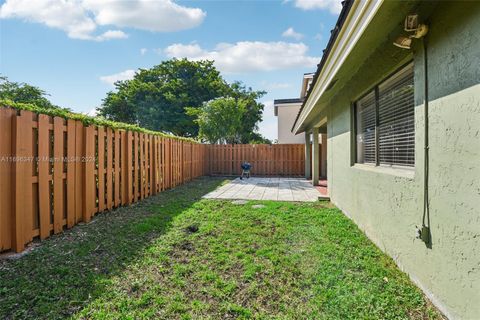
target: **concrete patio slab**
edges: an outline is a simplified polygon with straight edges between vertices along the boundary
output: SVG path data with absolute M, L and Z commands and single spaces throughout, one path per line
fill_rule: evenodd
M 205 195 L 203 198 L 214 199 L 232 199 L 255 200 L 271 200 L 286 201 L 309 202 L 313 202 L 323 198 L 321 194 L 308 180 L 300 178 L 262 178 L 253 177 L 241 180 L 238 178 L 223 186 Z

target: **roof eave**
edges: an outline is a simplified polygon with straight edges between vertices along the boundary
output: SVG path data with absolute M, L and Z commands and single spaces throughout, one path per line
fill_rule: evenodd
M 313 82 L 299 111 L 296 118 L 291 131 L 295 134 L 305 131 L 305 120 L 322 95 L 326 90 L 337 72 L 363 33 L 383 2 L 383 0 L 373 1 L 361 1 L 347 0 L 344 4 L 335 28 L 332 30 L 332 34 L 313 78 Z

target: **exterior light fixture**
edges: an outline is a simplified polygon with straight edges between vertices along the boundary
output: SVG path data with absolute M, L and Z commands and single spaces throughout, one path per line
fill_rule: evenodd
M 396 46 L 405 49 L 411 49 L 412 38 L 420 39 L 425 36 L 428 32 L 428 26 L 424 24 L 419 23 L 419 19 L 418 14 L 409 15 L 405 18 L 404 27 L 405 32 L 412 32 L 414 33 L 407 36 L 400 36 L 392 43 Z
M 405 49 L 410 49 L 411 47 L 412 39 L 409 37 L 404 36 L 400 36 L 392 43 L 396 46 Z

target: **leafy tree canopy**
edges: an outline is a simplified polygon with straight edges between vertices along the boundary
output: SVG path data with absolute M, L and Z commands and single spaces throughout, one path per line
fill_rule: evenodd
M 241 82 L 234 82 L 230 87 L 229 96 L 233 97 L 236 100 L 243 100 L 245 104 L 245 112 L 242 119 L 238 134 L 238 143 L 269 143 L 271 142 L 264 138 L 258 133 L 258 124 L 262 119 L 262 113 L 264 109 L 264 105 L 256 100 L 265 95 L 266 91 L 253 91 L 252 88 L 246 88 Z
M 256 132 L 246 132 L 245 127 L 245 120 L 249 115 L 249 108 L 253 107 L 248 99 L 228 97 L 222 97 L 204 103 L 202 107 L 198 108 L 187 108 L 187 114 L 196 117 L 195 121 L 199 127 L 199 138 L 210 143 L 225 143 L 229 144 L 246 143 L 271 143 Z M 250 139 L 248 142 L 246 139 Z
M 190 61 L 186 59 L 171 59 L 149 69 L 141 69 L 137 72 L 132 80 L 120 81 L 115 83 L 116 90 L 109 92 L 98 110 L 100 115 L 112 120 L 137 124 L 148 129 L 172 133 L 179 136 L 196 137 L 199 133 L 199 121 L 194 121 L 197 114 L 191 110 L 202 108 L 206 102 L 222 97 L 234 99 L 237 105 L 243 105 L 245 110 L 239 124 L 235 126 L 238 130 L 235 141 L 242 143 L 247 143 L 251 140 L 261 138 L 256 132 L 258 123 L 262 118 L 263 104 L 256 101 L 266 93 L 262 91 L 254 91 L 239 82 L 228 84 L 214 66 L 212 61 Z M 186 109 L 190 110 L 187 114 Z
M 184 136 L 197 136 L 199 127 L 193 122 L 193 118 L 185 113 L 184 107 L 200 107 L 203 102 L 225 95 L 228 86 L 210 61 L 194 61 L 171 59 L 149 69 L 141 69 L 137 72 L 132 80 L 120 81 L 115 83 L 116 91 L 109 92 L 103 101 L 103 105 L 99 109 L 99 114 L 113 120 L 137 124 L 152 130 L 164 131 Z
M 46 97 L 47 96 L 46 92 L 39 88 L 25 83 L 12 82 L 8 80 L 8 78 L 4 76 L 0 76 L 0 100 L 8 100 L 17 103 L 33 104 L 41 108 L 46 109 L 60 108 L 49 101 Z
M 211 143 L 227 143 L 229 144 L 238 143 L 240 138 L 240 129 L 242 125 L 242 119 L 245 115 L 247 111 L 247 104 L 246 100 L 229 97 L 227 98 L 218 98 L 205 103 L 201 108 L 187 108 L 187 114 L 197 117 L 195 121 L 199 126 L 199 138 L 207 141 Z

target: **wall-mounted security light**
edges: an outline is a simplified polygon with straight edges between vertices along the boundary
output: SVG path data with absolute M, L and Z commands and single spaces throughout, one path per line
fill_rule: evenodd
M 407 36 L 400 36 L 395 40 L 393 44 L 398 47 L 405 49 L 411 49 L 412 38 L 420 39 L 425 36 L 428 32 L 428 26 L 424 24 L 419 23 L 419 19 L 418 14 L 409 15 L 405 18 L 404 27 L 405 32 L 412 32 L 414 33 Z
M 412 15 L 408 15 L 405 19 L 404 26 L 404 30 L 408 32 L 411 32 L 416 31 L 417 28 L 419 23 L 418 20 L 418 14 L 414 14 Z

